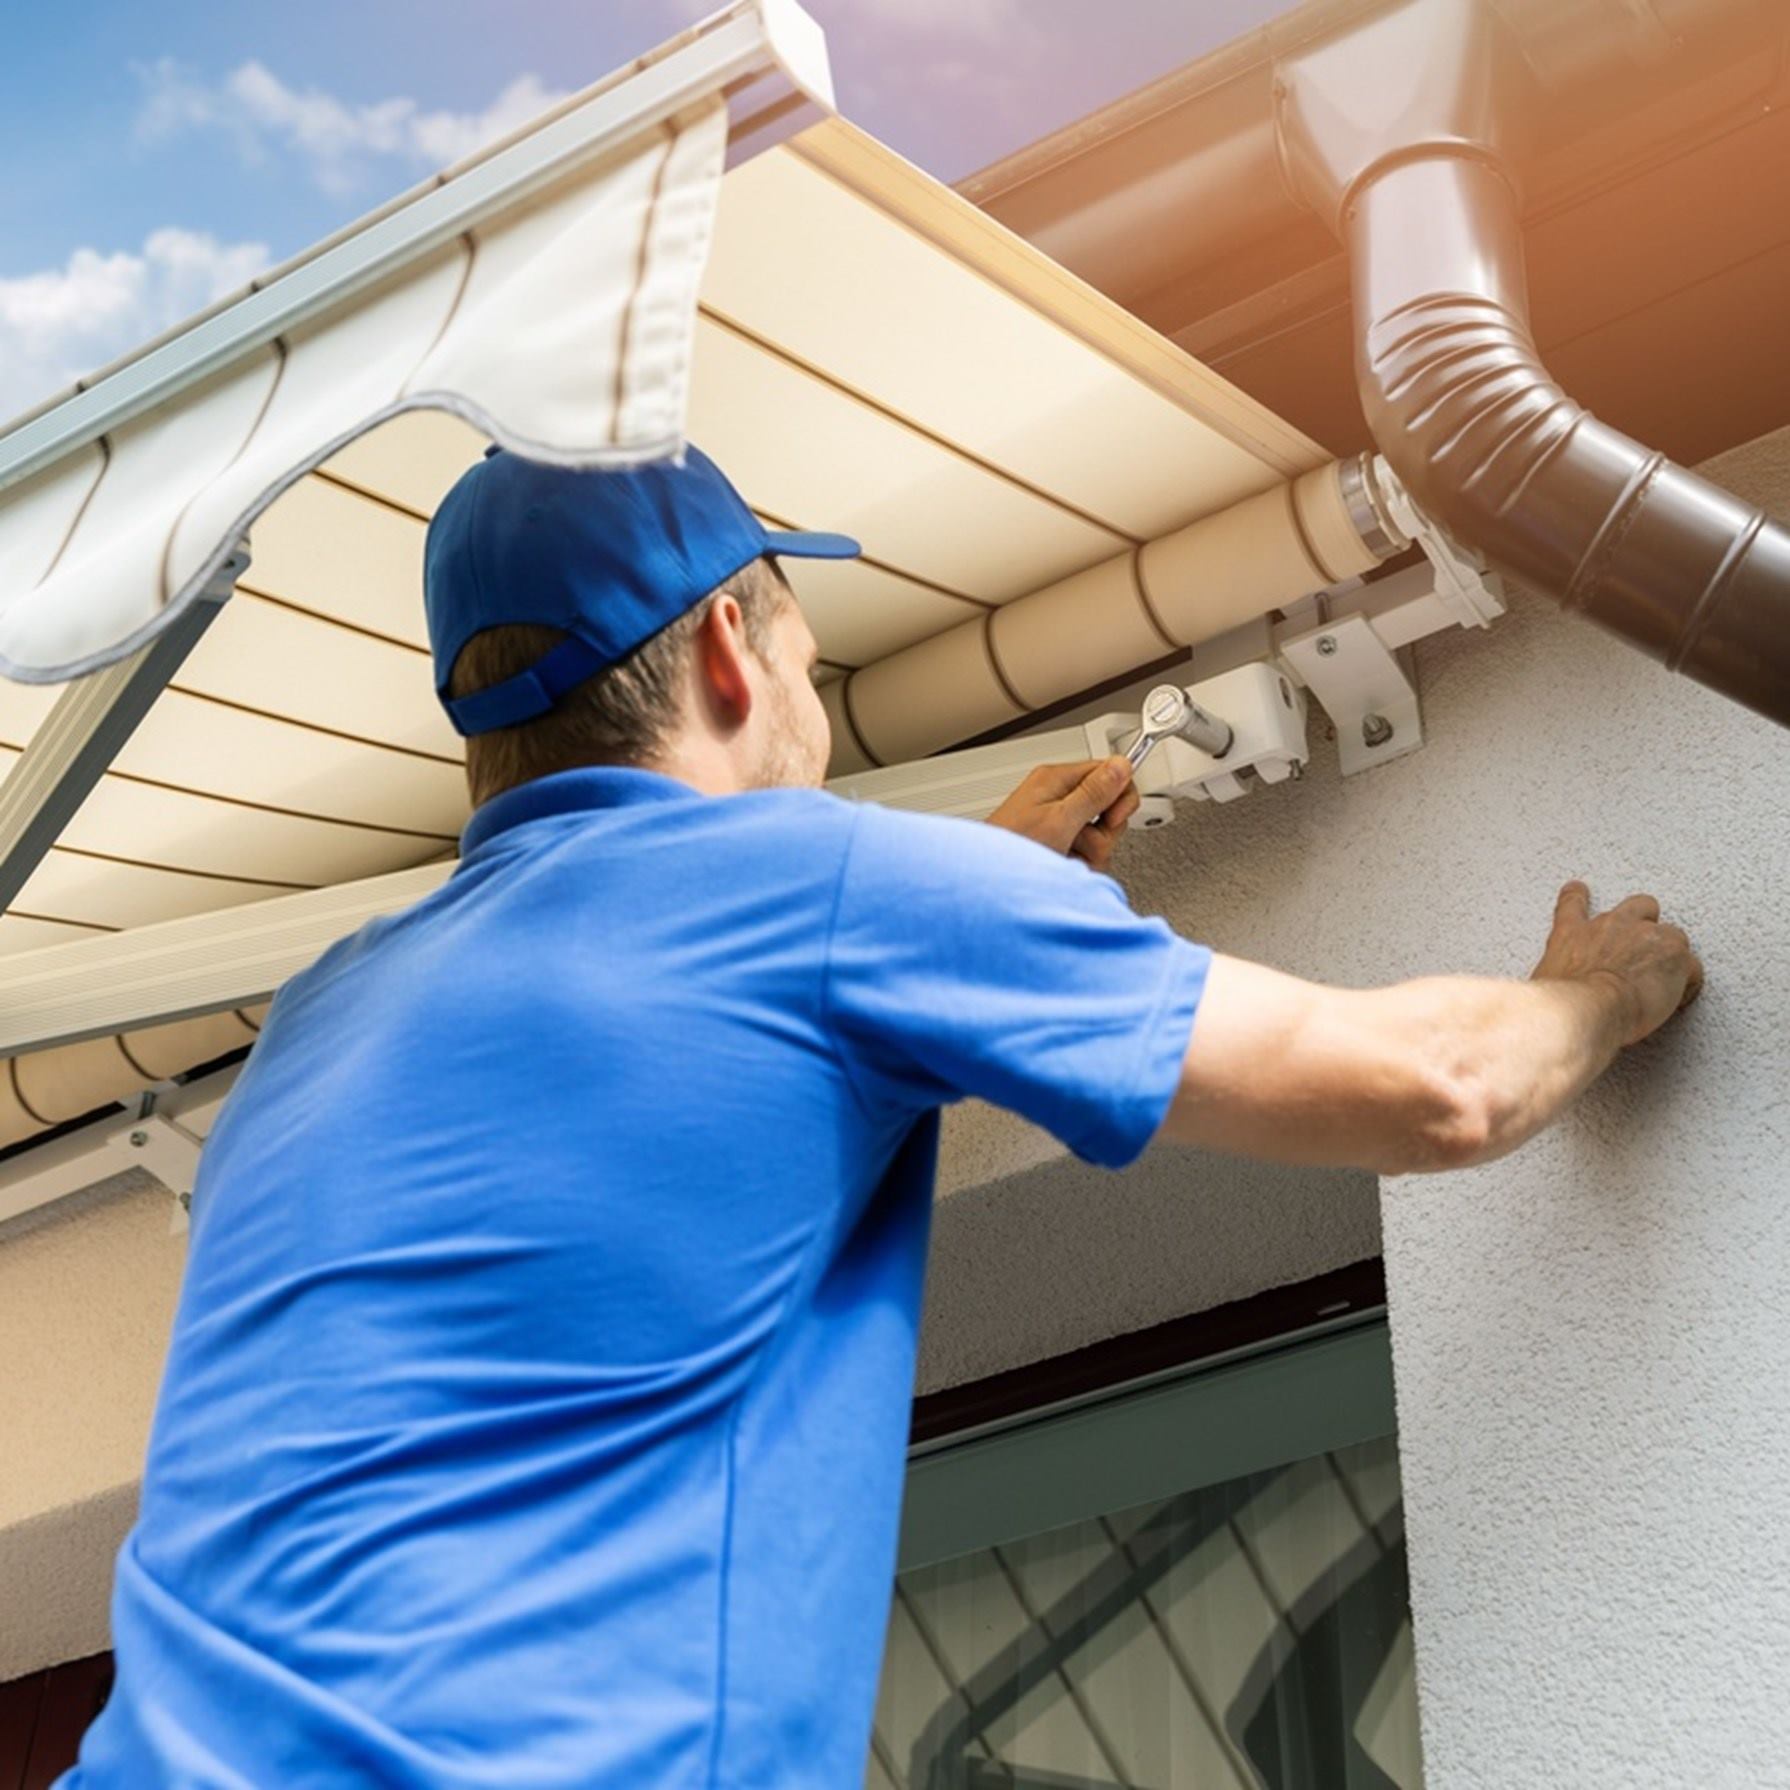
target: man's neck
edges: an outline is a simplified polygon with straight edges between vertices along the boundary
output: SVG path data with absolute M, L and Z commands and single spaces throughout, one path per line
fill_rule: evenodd
M 639 767 L 683 782 L 703 795 L 718 796 L 739 793 L 752 786 L 743 775 L 735 754 L 726 744 L 707 737 L 686 735 L 675 739 L 651 758 L 642 761 Z

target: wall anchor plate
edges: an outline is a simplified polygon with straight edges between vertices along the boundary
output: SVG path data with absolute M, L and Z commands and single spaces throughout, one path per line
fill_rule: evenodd
M 1418 749 L 1424 740 L 1417 692 L 1397 660 L 1366 618 L 1356 615 L 1320 626 L 1280 644 L 1282 659 L 1327 712 L 1336 729 L 1342 773 L 1350 776 Z

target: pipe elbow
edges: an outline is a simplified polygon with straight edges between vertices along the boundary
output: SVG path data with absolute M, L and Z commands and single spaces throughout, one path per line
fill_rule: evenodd
M 1364 411 L 1381 452 L 1421 510 L 1460 539 L 1478 547 L 1507 530 L 1538 469 L 1560 453 L 1584 421 L 1585 413 L 1546 375 L 1522 319 L 1496 300 L 1442 290 L 1415 295 L 1389 315 L 1368 320 L 1359 337 L 1358 380 Z
M 1515 194 L 1496 168 L 1479 158 L 1439 154 L 1391 164 L 1350 202 L 1349 242 L 1357 317 L 1357 373 L 1364 411 L 1381 452 L 1420 508 L 1501 572 L 1586 615 L 1662 663 L 1790 726 L 1790 533 L 1747 504 L 1597 420 L 1560 388 L 1543 366 L 1528 325 Z

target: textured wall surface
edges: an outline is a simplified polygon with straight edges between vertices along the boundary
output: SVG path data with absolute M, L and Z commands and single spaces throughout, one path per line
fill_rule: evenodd
M 0 1532 L 0 1684 L 44 1667 L 87 1656 L 110 1647 L 109 1607 L 117 1552 L 137 1512 L 139 1487 L 135 1469 L 128 1481 L 103 1492 L 55 1507 Z
M 1124 873 L 1135 901 L 1221 948 L 1315 977 L 1358 985 L 1445 971 L 1525 975 L 1541 949 L 1559 882 L 1582 874 L 1600 906 L 1637 889 L 1653 890 L 1703 949 L 1711 980 L 1701 1004 L 1621 1062 L 1559 1126 L 1511 1158 L 1466 1174 L 1388 1182 L 1384 1206 L 1428 1783 L 1433 1790 L 1781 1785 L 1790 1753 L 1790 1293 L 1790 737 L 1537 599 L 1521 597 L 1488 634 L 1436 636 L 1419 653 L 1428 743 L 1420 753 L 1344 783 L 1327 749 L 1303 786 L 1270 788 L 1132 843 Z M 1086 1213 L 1126 1213 L 1146 1194 L 1067 1164 L 1044 1168 L 1035 1139 L 1011 1134 L 1019 1184 L 1064 1183 L 1005 1258 L 1016 1282 L 1005 1323 L 1024 1335 L 1019 1299 L 1074 1301 L 1084 1327 L 1129 1305 L 1123 1265 L 1146 1256 Z M 1755 500 L 1790 515 L 1790 431 L 1708 469 Z M 942 1209 L 938 1292 L 991 1274 L 957 1255 L 978 1236 L 998 1183 Z M 966 1115 L 951 1143 L 984 1181 L 997 1168 L 999 1125 Z M 974 1302 L 943 1296 L 931 1307 L 928 1361 L 949 1362 Z M 1250 1215 L 1233 1204 L 1216 1235 L 1234 1249 Z M 1134 1176 L 1172 1196 L 1173 1159 Z M 1165 1227 L 1172 1254 L 1192 1260 L 1202 1240 Z M 1191 1209 L 1210 1217 L 1209 1182 Z
M 0 1681 L 107 1646 L 107 1611 L 115 1550 L 134 1514 L 137 1483 L 185 1257 L 185 1235 L 171 1234 L 172 1197 L 142 1172 L 133 1169 L 0 1227 L 0 1523 Z
M 6 1449 L 6 1471 L 0 1475 L 0 1528 L 57 1504 L 77 1501 L 136 1477 L 185 1259 L 185 1235 L 170 1234 L 173 1199 L 144 1173 L 132 1170 L 0 1227 L 0 1414 L 0 1437 L 29 1438 L 29 1447 Z
M 949 1124 L 929 1269 L 917 1389 L 930 1392 L 1303 1279 L 1381 1253 L 1377 1183 L 1372 1175 L 1267 1166 L 1190 1150 L 1156 1149 L 1123 1174 L 1108 1174 L 1065 1156 L 1043 1134 L 986 1108 L 965 1107 Z M 996 1151 L 1004 1143 L 1024 1166 L 1002 1175 Z
M 1790 737 L 1531 604 L 1487 651 L 1439 654 L 1433 674 L 1438 745 L 1412 767 L 1413 796 L 1437 813 L 1432 879 L 1446 894 L 1434 920 L 1421 890 L 1379 887 L 1377 927 L 1467 925 L 1463 901 L 1484 921 L 1484 945 L 1517 954 L 1557 872 L 1581 869 L 1604 895 L 1651 888 L 1700 945 L 1711 976 L 1704 1000 L 1665 1034 L 1628 1055 L 1566 1122 L 1511 1159 L 1449 1180 L 1388 1187 L 1385 1220 L 1426 1751 L 1432 1790 L 1509 1786 L 1760 1786 L 1790 1781 L 1790 1522 L 1790 943 Z M 1711 469 L 1748 495 L 1790 515 L 1790 435 Z

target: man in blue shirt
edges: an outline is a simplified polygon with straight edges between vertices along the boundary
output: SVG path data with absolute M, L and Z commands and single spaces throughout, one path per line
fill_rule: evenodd
M 1134 914 L 1103 868 L 1134 799 L 1123 760 L 1035 772 L 988 826 L 850 805 L 818 791 L 829 750 L 808 630 L 775 565 L 780 556 L 855 553 L 842 537 L 767 534 L 714 466 L 693 450 L 683 464 L 571 473 L 495 453 L 461 479 L 432 524 L 425 581 L 440 690 L 468 745 L 475 807 L 456 872 L 436 894 L 340 943 L 285 987 L 208 1143 L 137 1523 L 120 1556 L 113 1611 L 118 1683 L 65 1786 L 600 1790 L 850 1786 L 861 1779 L 892 1571 L 939 1106 L 972 1095 L 1018 1110 L 1092 1162 L 1119 1167 L 1160 1136 L 1277 1158 L 1402 1171 L 1476 1162 L 1516 1146 L 1698 987 L 1689 943 L 1640 895 L 1593 919 L 1582 883 L 1566 886 L 1544 958 L 1529 981 L 1439 978 L 1373 991 L 1331 990 L 1220 956 Z

